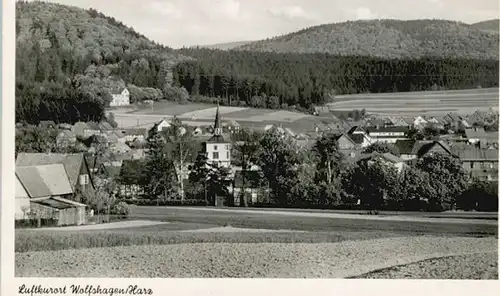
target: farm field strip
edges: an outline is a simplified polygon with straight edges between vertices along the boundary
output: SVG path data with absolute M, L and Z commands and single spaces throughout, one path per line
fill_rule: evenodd
M 403 98 L 420 97 L 424 96 L 431 97 L 454 96 L 464 96 L 468 95 L 472 96 L 479 95 L 487 95 L 498 96 L 499 92 L 499 88 L 485 88 L 483 89 L 472 89 L 460 90 L 438 91 L 426 91 L 406 92 L 384 93 L 378 93 L 356 94 L 339 95 L 335 97 L 340 99 L 363 98 L 368 98 L 366 99 L 383 97 L 384 98 L 399 97 Z
M 497 252 L 498 240 L 494 238 L 463 238 L 423 236 L 417 237 L 413 236 L 363 240 L 350 240 L 333 243 L 297 243 L 293 244 L 275 243 L 256 243 L 252 244 L 238 243 L 217 243 L 131 246 L 87 249 L 16 253 L 16 263 L 15 274 L 19 277 L 146 277 L 241 277 L 298 278 L 340 278 L 353 277 L 396 265 L 408 264 L 428 259 L 460 255 Z M 78 258 L 88 258 L 83 262 L 79 262 L 77 269 L 72 263 Z

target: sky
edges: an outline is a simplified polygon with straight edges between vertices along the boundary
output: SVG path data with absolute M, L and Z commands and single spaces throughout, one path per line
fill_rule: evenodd
M 87 8 L 93 8 L 109 16 L 114 17 L 149 38 L 165 45 L 176 48 L 184 46 L 205 45 L 229 42 L 258 40 L 293 32 L 309 26 L 353 20 L 387 18 L 403 20 L 429 18 L 455 20 L 470 23 L 499 18 L 499 0 L 324 0 L 138 0 L 51 0 L 53 2 Z

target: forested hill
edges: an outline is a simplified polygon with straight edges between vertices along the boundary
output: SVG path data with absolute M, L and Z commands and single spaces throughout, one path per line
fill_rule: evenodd
M 480 87 L 498 87 L 499 60 L 485 60 L 442 58 L 431 57 L 416 59 L 386 59 L 362 56 L 338 56 L 320 53 L 312 54 L 255 52 L 248 51 L 197 49 L 180 49 L 181 53 L 195 58 L 195 61 L 182 62 L 175 67 L 174 80 L 185 88 L 190 94 L 214 97 L 221 96 L 223 104 L 279 109 L 294 106 L 306 109 L 323 104 L 338 94 L 395 92 L 455 89 L 464 89 Z
M 88 10 L 70 6 L 36 1 L 38 2 L 16 2 L 16 80 L 17 84 L 16 99 L 17 106 L 16 111 L 17 120 L 37 118 L 42 119 L 53 119 L 51 112 L 60 112 L 63 121 L 87 120 L 100 120 L 104 106 L 111 100 L 111 92 L 119 92 L 125 85 L 135 90 L 131 96 L 136 99 L 159 98 L 167 85 L 171 83 L 172 69 L 176 63 L 189 59 L 170 48 L 153 42 L 113 18 L 104 15 L 92 9 Z M 68 91 L 73 94 L 78 103 L 71 101 L 73 96 L 68 95 L 64 103 L 55 96 Z M 53 94 L 49 95 L 41 93 L 40 89 L 47 91 L 51 89 Z M 85 112 L 77 108 L 87 108 Z
M 409 21 L 395 20 L 371 20 L 367 21 L 352 21 L 316 26 L 282 36 L 246 44 L 237 48 L 241 50 L 275 52 L 282 53 L 286 52 L 303 53 L 328 53 L 338 55 L 357 55 L 387 58 L 409 58 L 430 57 L 488 59 L 498 59 L 499 53 L 499 37 L 497 33 L 482 30 L 464 23 L 441 20 L 413 20 Z
M 499 32 L 500 20 L 498 19 L 491 19 L 493 20 L 489 20 L 472 24 L 471 26 L 476 29 L 488 31 L 493 32 Z

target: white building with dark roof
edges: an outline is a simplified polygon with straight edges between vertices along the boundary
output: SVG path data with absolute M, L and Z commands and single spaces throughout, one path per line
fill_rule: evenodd
M 225 139 L 223 135 L 222 128 L 221 120 L 219 112 L 219 106 L 217 106 L 214 127 L 213 136 L 203 143 L 203 151 L 207 154 L 208 162 L 212 164 L 216 164 L 223 167 L 229 168 L 231 165 L 231 142 Z
M 112 100 L 110 103 L 110 107 L 126 106 L 130 105 L 130 94 L 127 88 L 122 88 L 116 93 L 112 93 Z

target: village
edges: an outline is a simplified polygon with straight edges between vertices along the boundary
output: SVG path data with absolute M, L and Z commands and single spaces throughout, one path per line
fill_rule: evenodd
M 326 134 L 334 134 L 338 147 L 348 163 L 379 160 L 394 167 L 399 171 L 431 153 L 438 152 L 459 159 L 471 180 L 498 182 L 498 132 L 487 132 L 479 123 L 492 118 L 487 113 L 477 111 L 467 118 L 451 113 L 441 117 L 382 117 L 375 115 L 366 115 L 357 122 L 351 119 L 341 120 L 330 114 L 330 124 L 315 124 L 305 132 L 295 131 L 283 124 L 267 124 L 263 122 L 258 126 L 247 127 L 233 120 L 224 122 L 218 108 L 212 125 L 198 126 L 180 124 L 179 134 L 189 136 L 190 145 L 197 147 L 183 157 L 176 159 L 175 171 L 180 191 L 174 194 L 163 192 L 161 202 L 165 205 L 191 204 L 184 191 L 196 156 L 200 152 L 205 155 L 208 164 L 228 168 L 226 197 L 209 200 L 204 200 L 193 203 L 197 205 L 228 206 L 245 206 L 268 203 L 262 196 L 263 191 L 259 182 L 244 179 L 248 174 L 257 173 L 260 169 L 258 165 L 251 163 L 242 164 L 236 160 L 234 146 L 242 143 L 239 135 L 244 132 L 264 133 L 273 131 L 282 135 L 283 140 L 290 140 L 302 149 L 311 149 L 319 138 Z M 152 131 L 161 133 L 172 128 L 173 120 L 162 119 L 150 128 L 119 128 L 107 122 L 78 122 L 73 125 L 42 121 L 39 128 L 57 130 L 54 146 L 64 149 L 70 148 L 79 153 L 39 153 L 19 152 L 16 158 L 16 220 L 21 221 L 33 219 L 51 221 L 57 225 L 77 225 L 109 221 L 109 213 L 120 214 L 108 207 L 124 207 L 124 203 L 144 204 L 144 200 L 151 200 L 145 204 L 156 205 L 160 204 L 160 197 L 145 196 L 144 184 L 140 184 L 131 175 L 140 175 L 140 164 L 147 156 L 147 140 Z M 108 209 L 91 209 L 79 195 L 100 190 L 104 184 L 113 184 L 113 202 L 107 202 Z M 367 149 L 381 144 L 395 152 L 380 151 Z M 92 217 L 100 211 L 108 214 L 108 220 Z M 244 191 L 249 200 L 242 201 L 241 196 Z M 85 146 L 86 141 L 99 144 Z

